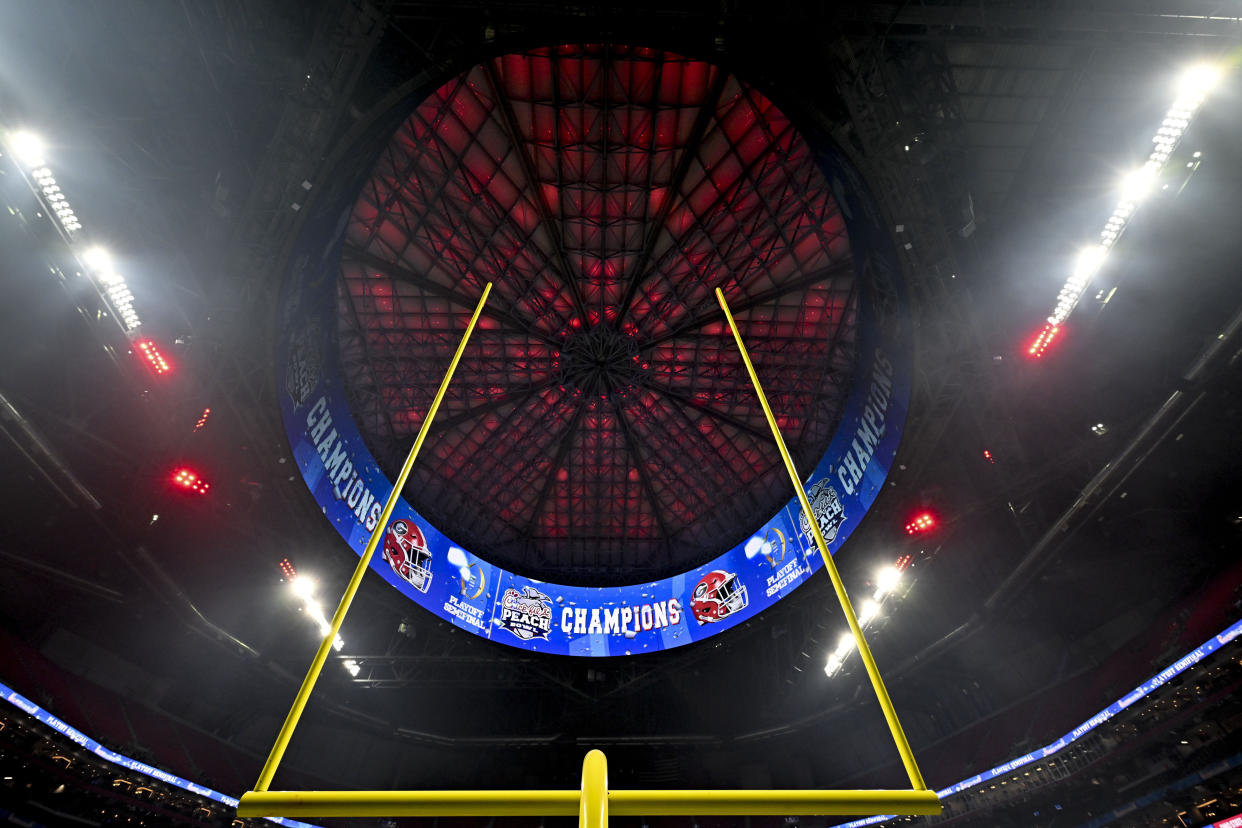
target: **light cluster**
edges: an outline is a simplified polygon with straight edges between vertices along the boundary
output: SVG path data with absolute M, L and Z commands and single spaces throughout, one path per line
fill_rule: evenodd
M 884 604 L 892 595 L 901 581 L 904 570 L 909 567 L 912 559 L 907 554 L 892 565 L 885 567 L 875 574 L 875 593 L 861 604 L 857 612 L 857 618 L 860 628 L 865 631 L 867 627 L 879 618 Z M 855 643 L 852 633 L 847 631 L 840 638 L 835 649 L 828 657 L 824 670 L 826 675 L 832 677 L 840 670 L 848 656 L 855 648 Z
M 1220 71 L 1213 67 L 1201 64 L 1185 72 L 1179 85 L 1177 95 L 1152 139 L 1153 148 L 1143 166 L 1126 175 L 1121 182 L 1119 200 L 1098 237 L 1098 241 L 1080 250 L 1070 275 L 1059 292 L 1055 306 L 1045 325 L 1028 348 L 1028 355 L 1037 358 L 1042 356 L 1066 320 L 1080 301 L 1092 279 L 1100 270 L 1110 249 L 1115 245 L 1143 201 L 1154 188 L 1158 178 L 1212 88 L 1220 80 Z
M 206 406 L 196 423 L 193 431 L 196 432 L 202 429 L 206 424 L 211 414 L 211 408 Z
M 905 525 L 905 530 L 907 534 L 912 535 L 923 533 L 929 531 L 935 527 L 936 523 L 935 517 L 929 512 L 922 512 Z
M 284 557 L 280 560 L 279 565 L 280 569 L 285 578 L 292 580 L 297 577 L 296 569 L 291 561 L 288 557 Z
M 156 345 L 149 339 L 140 339 L 135 341 L 134 345 L 145 360 L 152 371 L 157 375 L 163 375 L 171 370 L 168 363 Z
M 210 488 L 210 484 L 204 480 L 196 473 L 189 469 L 181 468 L 176 471 L 172 477 L 173 483 L 181 488 L 201 494 L 205 494 Z
M 123 276 L 117 272 L 107 251 L 98 247 L 92 247 L 83 253 L 83 260 L 95 280 L 107 297 L 109 303 L 122 321 L 126 332 L 131 333 L 141 326 L 141 321 L 134 307 L 134 298 Z
M 1060 326 L 1049 321 L 1043 327 L 1034 339 L 1028 349 L 1028 354 L 1036 358 L 1041 357 L 1056 337 L 1060 330 Z
M 7 142 L 12 153 L 30 172 L 31 177 L 38 187 L 43 201 L 50 212 L 55 214 L 61 226 L 71 238 L 81 230 L 81 224 L 45 161 L 43 143 L 37 136 L 29 132 L 22 131 L 9 134 Z
M 281 560 L 281 568 L 288 578 L 291 591 L 302 603 L 302 610 L 316 625 L 321 635 L 326 636 L 331 633 L 332 625 L 326 614 L 325 609 L 315 595 L 317 583 L 314 579 L 297 575 L 288 559 Z M 347 659 L 342 662 L 345 669 L 353 676 L 357 676 L 361 668 L 354 659 Z M 332 649 L 340 653 L 344 646 L 344 640 L 337 634 L 332 641 Z
M 27 131 L 6 133 L 4 143 L 9 151 L 28 172 L 47 211 L 54 216 L 71 242 L 81 241 L 82 224 L 46 162 L 43 141 L 36 135 Z M 123 277 L 114 270 L 106 253 L 98 248 L 92 248 L 81 254 L 95 281 L 122 323 L 126 333 L 131 333 L 140 327 L 141 321 L 134 308 L 133 297 Z

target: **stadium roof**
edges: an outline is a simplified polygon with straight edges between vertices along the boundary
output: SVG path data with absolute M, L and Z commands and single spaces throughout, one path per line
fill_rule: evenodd
M 108 244 L 173 372 L 148 376 L 5 157 L 3 370 L 5 532 L 0 610 L 5 628 L 72 672 L 259 755 L 270 744 L 316 641 L 279 579 L 282 556 L 327 586 L 343 582 L 354 561 L 297 480 L 275 413 L 272 313 L 286 246 L 330 156 L 400 93 L 440 89 L 424 107 L 461 104 L 461 114 L 438 120 L 422 109 L 377 156 L 358 159 L 374 182 L 357 197 L 342 274 L 342 340 L 359 348 L 424 336 L 437 364 L 353 353 L 352 391 L 377 457 L 399 453 L 450 348 L 438 324 L 458 328 L 483 279 L 496 277 L 498 304 L 479 341 L 527 371 L 468 366 L 418 484 L 434 517 L 531 572 L 573 565 L 584 549 L 600 550 L 573 577 L 614 580 L 696 560 L 708 542 L 765 517 L 771 454 L 747 399 L 719 398 L 718 345 L 706 326 L 663 340 L 707 304 L 699 292 L 662 304 L 659 295 L 696 288 L 695 267 L 750 258 L 728 212 L 707 201 L 683 214 L 696 248 L 667 244 L 676 199 L 720 185 L 757 209 L 745 236 L 786 257 L 738 274 L 758 341 L 799 348 L 839 326 L 847 350 L 850 285 L 830 195 L 794 167 L 802 149 L 783 125 L 811 121 L 864 161 L 905 253 L 918 316 L 916 394 L 906 438 L 882 497 L 839 557 L 850 590 L 868 590 L 877 567 L 910 554 L 908 590 L 877 627 L 872 642 L 916 751 L 935 751 L 929 782 L 948 784 L 1062 734 L 1161 666 L 1190 631 L 1236 613 L 1238 430 L 1236 227 L 1239 157 L 1236 80 L 1225 84 L 1190 130 L 1156 197 L 1140 212 L 1054 350 L 1036 364 L 1020 357 L 1071 267 L 1076 246 L 1113 208 L 1117 177 L 1145 158 L 1183 67 L 1237 47 L 1237 20 L 1221 19 L 1216 2 L 1158 6 L 1098 0 L 1076 4 L 731 3 L 705 14 L 696 4 L 635 3 L 612 9 L 533 2 L 169 4 L 5 8 L 0 27 L 0 118 L 42 131 L 59 181 L 95 241 Z M 901 773 L 851 664 L 830 680 L 822 668 L 841 631 L 821 577 L 748 625 L 676 653 L 595 662 L 518 653 L 443 625 L 373 578 L 365 583 L 288 764 L 335 785 L 460 785 L 463 778 L 555 788 L 575 780 L 585 747 L 606 745 L 621 783 L 719 786 L 891 784 Z M 552 86 L 556 67 L 658 66 L 667 47 L 702 73 L 660 105 L 692 125 L 666 148 L 641 140 L 623 155 L 589 129 L 590 85 Z M 763 178 L 744 174 L 748 132 L 727 119 L 749 111 L 791 152 Z M 545 310 L 504 280 L 519 225 L 535 235 L 517 264 L 558 298 Z M 814 409 L 800 390 L 801 457 L 815 457 L 834 418 L 831 393 Z M 534 106 L 555 88 L 565 114 L 549 153 Z M 605 188 L 562 187 L 554 201 L 539 182 L 589 180 L 587 161 L 604 183 L 632 185 L 634 206 Z M 190 464 L 212 483 L 207 496 L 171 489 L 169 476 Z M 551 56 L 548 43 L 617 43 L 651 48 Z M 645 110 L 634 70 L 621 111 L 638 113 L 615 134 L 635 136 Z M 444 130 L 436 158 L 410 151 L 410 136 L 432 125 Z M 916 539 L 902 530 L 914 512 L 935 509 L 939 531 Z M 704 503 L 745 470 L 733 513 Z M 423 190 L 391 188 L 392 166 L 410 163 Z M 585 485 L 592 479 L 632 503 L 638 517 L 618 524 L 619 502 Z M 401 226 L 409 212 L 435 205 L 425 237 Z M 668 455 L 684 463 L 642 480 L 643 460 Z M 536 51 L 525 76 L 495 56 Z M 473 197 L 481 192 L 511 207 L 517 226 Z M 584 142 L 580 155 L 556 155 L 563 132 Z M 791 182 L 809 196 L 780 207 Z M 597 324 L 615 306 L 621 333 Z M 349 658 L 365 666 L 357 677 L 334 665 Z M 780 236 L 800 225 L 805 248 Z M 530 420 L 543 405 L 557 428 Z M 684 365 L 684 388 L 666 377 Z
M 393 478 L 407 454 L 484 282 L 497 283 L 478 334 L 477 355 L 464 361 L 446 397 L 428 454 L 415 468 L 410 500 L 448 535 L 511 569 L 544 578 L 641 581 L 691 568 L 743 539 L 788 500 L 782 465 L 711 290 L 726 288 L 799 466 L 813 468 L 836 427 L 853 368 L 855 282 L 845 222 L 802 134 L 761 92 L 712 64 L 642 47 L 575 45 L 510 54 L 477 65 L 430 93 L 387 144 L 353 210 L 343 256 L 339 311 L 342 359 L 356 418 Z

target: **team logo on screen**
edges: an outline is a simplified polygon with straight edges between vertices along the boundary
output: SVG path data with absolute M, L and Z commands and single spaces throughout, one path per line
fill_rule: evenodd
M 458 569 L 460 595 L 470 600 L 475 600 L 482 595 L 486 587 L 486 577 L 482 566 L 476 561 L 472 561 L 470 555 L 459 547 L 451 546 L 447 553 L 447 560 L 450 565 Z
M 526 585 L 519 591 L 513 588 L 507 589 L 501 602 L 500 626 L 525 642 L 539 637 L 546 640 L 552 624 L 552 613 L 549 597 L 532 586 Z
M 432 578 L 432 572 L 430 568 L 431 555 L 428 549 L 423 533 L 415 523 L 404 519 L 398 519 L 391 524 L 385 535 L 383 549 L 383 558 L 394 571 L 419 591 L 427 593 Z
M 748 605 L 748 595 L 746 587 L 738 578 L 736 574 L 720 570 L 714 570 L 703 576 L 696 586 L 692 594 L 691 609 L 699 624 L 719 622 L 734 612 L 742 610 Z
M 776 568 L 785 559 L 787 548 L 786 536 L 777 527 L 771 526 L 761 535 L 752 536 L 745 544 L 744 551 L 748 559 L 759 556 L 766 560 L 771 568 Z
M 820 531 L 825 541 L 830 543 L 837 535 L 840 527 L 846 518 L 843 506 L 835 489 L 822 477 L 812 487 L 807 495 L 817 520 Z M 799 523 L 802 534 L 809 537 L 812 533 L 805 511 L 799 513 Z

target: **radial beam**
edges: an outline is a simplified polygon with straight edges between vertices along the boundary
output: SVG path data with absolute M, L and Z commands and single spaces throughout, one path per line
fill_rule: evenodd
M 513 390 L 492 398 L 484 402 L 456 413 L 437 422 L 433 428 L 437 433 L 449 430 L 457 426 L 503 407 L 509 403 L 519 404 L 533 395 L 548 389 L 557 384 L 555 379 L 539 383 L 535 383 L 527 387 Z
M 614 404 L 614 411 L 629 453 L 633 456 L 641 484 L 666 543 L 672 538 L 670 528 L 665 521 L 660 501 L 656 494 L 645 463 L 637 438 L 633 435 L 628 422 L 621 407 Z
M 664 395 L 698 410 L 719 421 L 729 425 L 762 441 L 772 441 L 771 434 L 745 421 L 707 405 L 677 390 L 652 382 L 647 382 L 646 388 Z
M 555 484 L 556 473 L 562 466 L 572 446 L 573 437 L 585 413 L 586 407 L 586 399 L 581 398 L 571 421 L 562 433 L 552 465 L 549 469 L 531 512 L 531 517 L 526 528 L 527 537 L 533 537 L 539 517 L 548 499 Z
M 399 281 L 404 282 L 429 294 L 446 300 L 460 307 L 469 308 L 476 304 L 468 295 L 442 284 L 397 263 L 391 262 L 364 249 L 352 245 L 345 248 L 344 256 L 347 260 L 381 272 Z M 533 324 L 510 312 L 497 308 L 488 307 L 485 311 L 486 316 L 515 330 L 545 343 L 560 348 L 560 340 L 540 332 Z
M 554 247 L 554 257 L 559 267 L 562 281 L 568 290 L 579 319 L 585 327 L 589 323 L 586 307 L 578 282 L 566 256 L 560 226 L 552 215 L 533 163 L 527 151 L 515 113 L 496 73 L 492 61 L 487 61 L 481 64 L 502 117 L 501 124 L 518 158 L 532 200 Z M 558 82 L 554 76 L 552 83 Z
M 761 306 L 796 291 L 806 289 L 826 280 L 853 272 L 853 259 L 840 261 L 781 283 L 744 300 L 731 307 L 734 313 L 742 313 L 756 307 Z M 723 320 L 724 315 L 713 310 L 682 324 L 667 332 L 640 344 L 639 349 L 645 351 L 709 324 Z
M 642 253 L 632 269 L 627 286 L 615 323 L 619 327 L 627 316 L 637 290 L 645 280 L 647 267 L 653 254 L 657 240 L 674 205 L 682 197 L 680 191 L 708 127 L 711 122 L 730 75 L 717 67 L 716 75 L 700 109 L 685 144 L 685 148 L 672 175 L 667 190 L 668 194 L 653 221 Z

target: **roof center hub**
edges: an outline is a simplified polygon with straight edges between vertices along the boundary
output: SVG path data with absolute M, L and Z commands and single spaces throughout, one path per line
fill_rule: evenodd
M 641 352 L 637 337 L 631 333 L 621 331 L 608 324 L 597 324 L 582 330 L 566 334 L 561 350 L 554 355 L 554 364 L 561 384 L 581 394 L 615 401 L 627 395 L 644 382 L 649 372 L 649 363 Z

